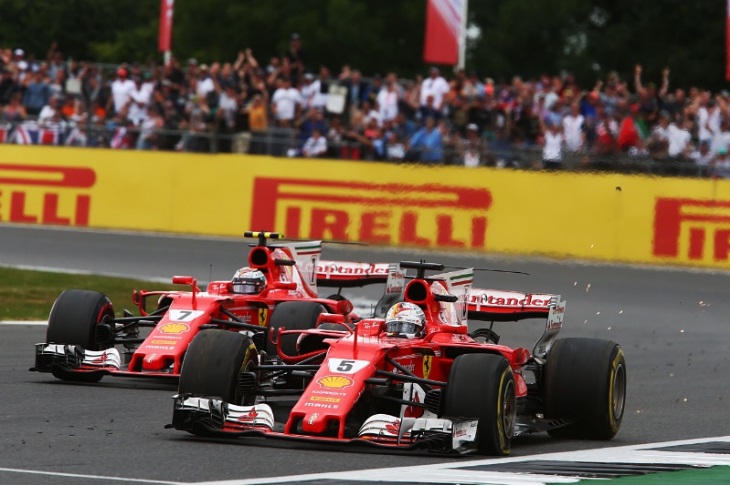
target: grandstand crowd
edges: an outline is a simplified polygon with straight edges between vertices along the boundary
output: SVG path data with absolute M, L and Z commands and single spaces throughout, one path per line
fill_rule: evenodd
M 473 72 L 430 69 L 422 76 L 404 81 L 394 72 L 365 76 L 358 70 L 344 65 L 337 74 L 316 63 L 303 48 L 300 36 L 293 33 L 286 53 L 261 60 L 249 49 L 241 50 L 235 60 L 209 63 L 171 58 L 164 64 L 125 63 L 106 70 L 102 64 L 67 59 L 55 44 L 39 59 L 20 48 L 0 48 L 0 143 L 67 145 L 129 149 L 264 153 L 287 156 L 418 162 L 427 164 L 543 168 L 600 168 L 647 162 L 656 172 L 730 177 L 730 92 L 712 93 L 697 87 L 687 89 L 670 85 L 670 70 L 665 68 L 658 83 L 644 81 L 640 64 L 634 67 L 633 79 L 623 79 L 615 72 L 591 86 L 580 85 L 570 73 L 526 79 L 495 80 Z

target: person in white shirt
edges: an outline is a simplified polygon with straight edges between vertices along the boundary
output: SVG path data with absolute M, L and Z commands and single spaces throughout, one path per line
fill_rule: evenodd
M 562 167 L 562 149 L 565 142 L 565 139 L 560 125 L 546 120 L 547 129 L 544 131 L 543 152 L 542 150 L 543 166 L 546 169 L 558 169 Z
M 280 87 L 275 91 L 272 97 L 272 110 L 279 126 L 284 127 L 290 127 L 295 119 L 302 104 L 302 98 L 299 91 L 291 86 L 291 80 L 288 78 L 284 78 L 281 83 Z
M 328 147 L 327 146 L 327 139 L 322 134 L 319 128 L 314 128 L 310 137 L 306 141 L 302 148 L 302 154 L 306 157 L 322 157 L 326 155 Z
M 703 95 L 706 100 L 702 107 L 701 105 L 697 111 L 698 121 L 698 137 L 700 141 L 711 141 L 714 135 L 720 131 L 720 111 L 716 104 L 715 100 L 709 97 L 709 93 L 704 93 Z
M 54 117 L 60 109 L 60 99 L 56 96 L 52 96 L 49 100 L 49 104 L 44 106 L 41 110 L 38 117 L 38 122 L 42 125 L 49 124 Z
M 148 113 L 148 107 L 152 98 L 152 92 L 147 85 L 143 83 L 141 79 L 135 81 L 135 88 L 130 93 L 130 98 L 131 102 L 129 106 L 128 118 L 132 121 L 135 126 L 139 126 L 147 119 Z
M 117 69 L 117 79 L 111 83 L 111 90 L 114 112 L 118 114 L 122 113 L 131 99 L 131 93 L 136 87 L 134 82 L 128 78 L 128 71 L 124 68 Z
M 379 109 L 379 115 L 382 123 L 389 122 L 395 119 L 398 113 L 398 102 L 399 96 L 394 82 L 388 82 L 386 86 L 382 89 L 380 91 L 377 96 L 377 102 Z
M 678 127 L 676 123 L 670 123 L 667 130 L 668 132 L 668 155 L 673 158 L 684 157 L 688 156 L 688 152 L 691 148 L 691 140 L 692 138 L 691 131 L 693 124 L 692 120 L 686 117 Z
M 216 90 L 215 82 L 212 77 L 207 64 L 202 64 L 199 69 L 200 75 L 198 83 L 196 89 L 196 94 L 202 98 L 206 98 L 208 94 Z
M 305 109 L 313 107 L 313 103 L 316 95 L 320 88 L 320 84 L 319 80 L 315 80 L 313 73 L 305 73 L 303 77 L 303 83 L 301 86 L 300 90 L 302 97 L 302 104 Z
M 570 113 L 562 119 L 562 123 L 565 140 L 565 144 L 567 149 L 572 152 L 578 152 L 583 149 L 585 138 L 584 126 L 585 120 L 582 114 L 580 114 L 580 108 L 578 102 L 573 102 L 570 107 Z
M 432 67 L 430 70 L 430 77 L 423 80 L 421 85 L 420 100 L 420 104 L 422 108 L 427 107 L 427 99 L 429 95 L 433 96 L 433 106 L 439 111 L 441 111 L 445 95 L 450 91 L 450 87 L 447 81 L 441 76 L 438 68 Z

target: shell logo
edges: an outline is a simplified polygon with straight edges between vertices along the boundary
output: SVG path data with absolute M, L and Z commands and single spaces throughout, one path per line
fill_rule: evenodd
M 160 327 L 160 331 L 167 334 L 180 334 L 189 331 L 189 326 L 185 324 L 181 323 L 169 323 Z
M 330 376 L 326 376 L 318 380 L 317 379 L 317 383 L 326 388 L 332 388 L 339 389 L 351 386 L 353 385 L 353 381 L 349 378 L 342 376 Z

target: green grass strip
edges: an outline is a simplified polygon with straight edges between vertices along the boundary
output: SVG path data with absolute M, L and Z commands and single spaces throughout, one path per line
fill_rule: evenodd
M 109 296 L 118 316 L 123 308 L 127 308 L 136 314 L 137 310 L 131 300 L 132 290 L 167 290 L 188 288 L 170 284 L 123 278 L 78 274 L 32 271 L 0 267 L 0 320 L 47 320 L 53 302 L 63 290 L 72 288 L 99 291 Z
M 611 485 L 716 485 L 725 485 L 730 484 L 730 466 L 714 466 L 709 468 L 695 469 L 689 469 L 675 472 L 655 473 L 643 475 L 629 476 L 613 479 L 582 480 L 572 484 Z

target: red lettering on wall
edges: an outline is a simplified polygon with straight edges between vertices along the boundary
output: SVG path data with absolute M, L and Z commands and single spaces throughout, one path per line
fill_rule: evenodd
M 348 238 L 347 233 L 349 222 L 349 217 L 346 211 L 335 210 L 313 209 L 311 216 L 311 237 L 317 239 L 323 239 L 327 237 L 334 239 L 346 240 Z
M 260 177 L 255 179 L 252 196 L 251 228 L 270 229 L 284 228 L 292 237 L 320 238 L 327 234 L 340 238 L 350 238 L 359 226 L 357 237 L 365 241 L 388 243 L 398 242 L 406 245 L 425 246 L 438 245 L 455 248 L 462 248 L 468 245 L 475 248 L 484 248 L 486 241 L 487 217 L 482 215 L 491 207 L 492 197 L 488 189 L 432 184 L 379 184 L 351 181 L 324 181 L 288 178 L 274 178 Z M 465 238 L 457 239 L 454 235 L 454 216 L 457 211 L 479 212 L 479 216 L 471 216 L 471 228 L 459 229 L 461 235 L 466 230 Z M 435 235 L 418 234 L 418 217 L 434 218 L 422 221 L 424 228 L 437 228 Z M 309 228 L 303 225 L 307 211 L 311 211 Z M 277 221 L 277 214 L 283 214 L 287 221 Z M 431 213 L 418 211 L 418 208 L 431 209 Z M 392 228 L 391 234 L 387 234 L 387 228 Z
M 426 238 L 417 235 L 418 215 L 412 212 L 405 212 L 402 217 L 400 228 L 400 241 L 406 245 L 421 246 L 425 247 L 429 246 L 430 241 Z
M 686 229 L 688 236 L 687 258 L 694 260 L 705 260 L 704 248 L 708 231 L 712 234 L 713 254 L 715 260 L 728 261 L 728 237 L 730 229 L 730 201 L 663 198 L 657 198 L 655 207 L 653 247 L 653 254 L 658 257 L 679 258 L 680 254 L 682 228 Z
M 390 236 L 388 233 L 388 223 L 393 214 L 388 211 L 379 211 L 377 212 L 367 212 L 362 215 L 359 239 L 364 242 L 377 243 L 384 243 L 386 244 L 390 242 Z
M 37 223 L 38 221 L 36 216 L 25 214 L 25 203 L 26 193 L 13 191 L 11 193 L 10 204 L 10 221 L 18 223 Z

